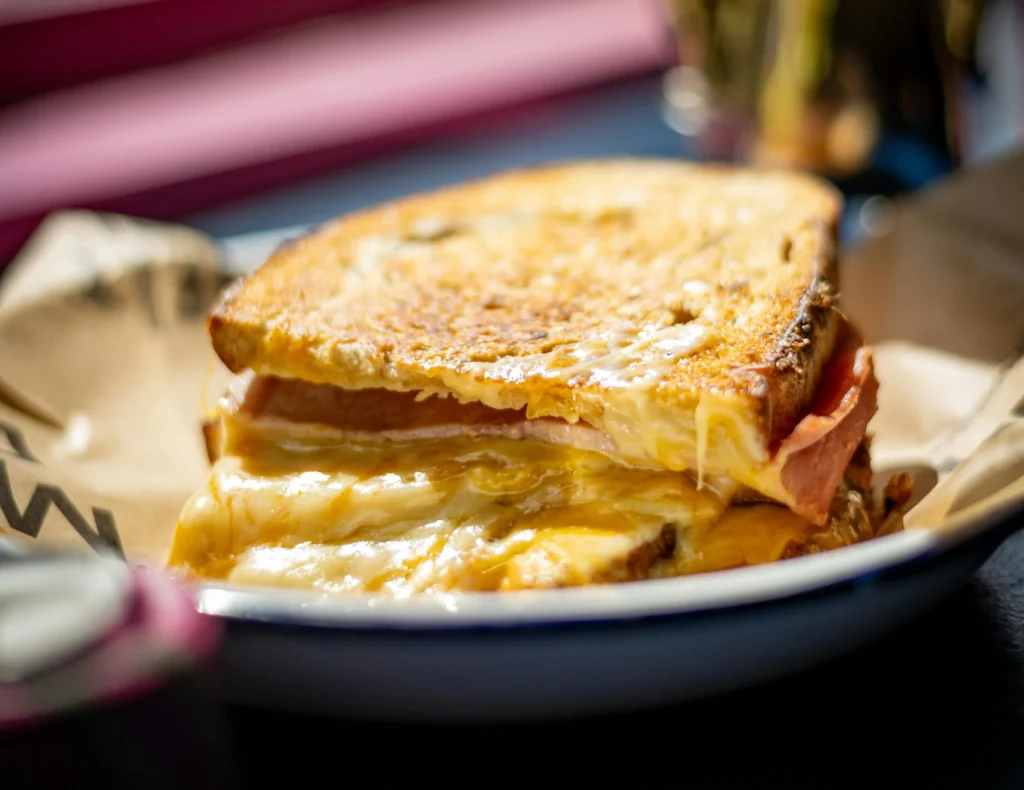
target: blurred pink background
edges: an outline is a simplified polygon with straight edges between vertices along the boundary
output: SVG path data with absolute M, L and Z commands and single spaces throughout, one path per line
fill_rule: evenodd
M 0 25 L 0 265 L 8 259 L 48 211 L 65 205 L 107 209 L 161 218 L 178 216 L 459 124 L 599 83 L 668 66 L 675 50 L 660 0 L 399 0 L 289 0 L 39 0 L 3 4 Z

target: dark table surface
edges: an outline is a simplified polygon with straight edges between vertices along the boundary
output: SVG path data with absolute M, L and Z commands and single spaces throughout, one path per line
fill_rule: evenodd
M 331 785 L 362 777 L 370 755 L 379 778 L 417 771 L 422 779 L 494 781 L 492 777 L 542 782 L 550 759 L 582 781 L 585 774 L 607 779 L 606 770 L 625 766 L 631 779 L 649 783 L 667 775 L 683 787 L 830 787 L 852 783 L 883 787 L 1024 788 L 1024 534 L 1011 536 L 972 580 L 948 600 L 911 625 L 854 654 L 790 678 L 729 696 L 622 716 L 518 726 L 414 727 L 317 718 L 230 707 L 225 711 L 230 747 L 245 786 L 256 786 L 278 769 L 297 787 L 331 776 Z M 472 134 L 432 141 L 185 220 L 220 237 L 321 221 L 360 206 L 504 168 L 552 160 L 621 154 L 679 156 L 684 147 L 658 116 L 658 79 L 647 77 L 610 86 L 474 129 Z M 486 773 L 463 770 L 486 760 Z M 429 755 L 414 758 L 411 751 L 425 747 Z

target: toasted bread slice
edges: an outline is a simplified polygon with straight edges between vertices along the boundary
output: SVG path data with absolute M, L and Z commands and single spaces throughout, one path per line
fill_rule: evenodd
M 831 188 L 805 175 L 708 167 L 656 160 L 611 160 L 516 172 L 399 201 L 343 218 L 278 250 L 263 267 L 228 291 L 208 322 L 215 349 L 230 369 L 353 389 L 377 388 L 445 395 L 499 409 L 526 409 L 526 416 L 584 421 L 609 434 L 625 457 L 652 459 L 672 469 L 695 469 L 701 474 L 724 474 L 771 495 L 778 494 L 778 469 L 766 484 L 759 472 L 808 410 L 822 367 L 831 354 L 841 319 L 833 306 L 835 229 L 841 201 Z

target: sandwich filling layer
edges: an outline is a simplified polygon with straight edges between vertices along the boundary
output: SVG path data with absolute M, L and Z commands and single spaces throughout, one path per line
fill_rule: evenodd
M 621 451 L 612 436 L 584 423 L 545 418 L 527 419 L 523 412 L 387 390 L 352 390 L 248 374 L 237 377 L 223 402 L 211 448 L 216 459 L 208 483 L 187 503 L 176 532 L 170 562 L 198 576 L 241 582 L 318 588 L 327 591 L 380 592 L 400 596 L 430 591 L 526 589 L 633 580 L 756 564 L 872 538 L 877 521 L 871 511 L 866 452 L 857 453 L 874 403 L 870 365 L 856 344 L 838 348 L 824 374 L 817 405 L 780 444 L 769 464 L 748 470 L 747 481 L 784 480 L 797 468 L 795 494 L 810 492 L 801 509 L 765 501 L 765 492 L 706 462 L 702 471 L 681 472 Z M 707 432 L 718 448 L 731 439 L 719 423 Z
M 171 561 L 199 576 L 243 582 L 402 595 L 428 591 L 525 589 L 622 581 L 755 564 L 866 539 L 873 534 L 864 494 L 845 486 L 837 496 L 833 516 L 821 527 L 777 504 L 730 505 L 739 487 L 722 478 L 699 488 L 691 476 L 667 470 L 627 466 L 602 453 L 528 439 L 471 437 L 343 442 L 309 429 L 292 433 L 278 427 L 258 430 L 227 420 L 223 449 L 206 486 L 188 503 L 176 532 Z

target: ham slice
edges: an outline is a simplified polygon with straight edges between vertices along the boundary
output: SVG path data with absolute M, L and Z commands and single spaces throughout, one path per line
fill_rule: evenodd
M 463 436 L 500 437 L 512 439 L 529 439 L 615 455 L 618 449 L 607 434 L 584 422 L 571 423 L 553 418 L 526 419 L 524 410 L 496 410 L 478 403 L 461 403 L 453 398 L 433 397 L 417 400 L 417 393 L 382 390 L 347 390 L 328 385 L 311 384 L 296 380 L 259 377 L 249 372 L 236 377 L 229 388 L 226 407 L 240 418 L 255 421 L 278 421 L 326 426 L 344 440 L 424 440 Z
M 832 499 L 857 448 L 863 440 L 869 421 L 877 409 L 878 382 L 874 375 L 870 350 L 849 324 L 844 322 L 835 350 L 823 369 L 815 398 L 808 413 L 779 445 L 773 463 L 781 467 L 781 482 L 787 496 L 785 501 L 794 511 L 817 524 L 824 524 L 828 517 Z

